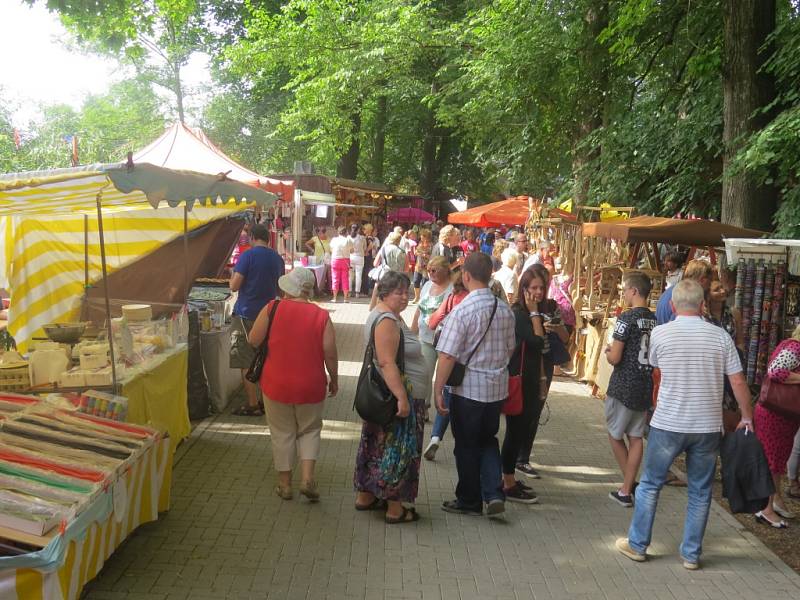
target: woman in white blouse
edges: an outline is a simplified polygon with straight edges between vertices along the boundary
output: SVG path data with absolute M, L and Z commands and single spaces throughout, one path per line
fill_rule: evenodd
M 361 234 L 361 225 L 357 223 L 352 223 L 350 227 L 350 232 L 347 240 L 351 241 L 352 249 L 350 256 L 350 273 L 351 287 L 355 296 L 362 297 L 362 279 L 365 261 L 365 255 L 367 244 L 367 240 L 365 236 Z

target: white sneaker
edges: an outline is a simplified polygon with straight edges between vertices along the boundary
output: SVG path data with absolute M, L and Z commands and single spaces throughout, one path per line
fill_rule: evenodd
M 433 461 L 434 459 L 440 443 L 440 439 L 436 436 L 432 436 L 430 441 L 423 454 L 424 458 L 429 461 Z
M 498 499 L 493 499 L 488 502 L 486 506 L 486 514 L 488 518 L 493 519 L 499 519 L 503 518 L 505 510 L 505 501 Z

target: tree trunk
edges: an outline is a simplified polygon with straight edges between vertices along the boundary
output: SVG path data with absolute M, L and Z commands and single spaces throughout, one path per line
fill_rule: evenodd
M 769 115 L 754 115 L 755 111 L 771 102 L 776 97 L 773 78 L 759 70 L 771 53 L 770 46 L 762 48 L 767 38 L 775 28 L 776 0 L 726 0 L 724 19 L 723 117 L 724 121 L 723 141 L 724 145 L 722 200 L 722 221 L 729 224 L 768 231 L 773 228 L 772 221 L 776 209 L 777 191 L 773 186 L 757 185 L 752 177 L 746 172 L 733 172 L 732 166 L 737 154 L 753 133 L 763 128 L 770 119 Z
M 176 95 L 176 100 L 178 113 L 178 117 L 181 124 L 185 122 L 184 98 L 180 70 L 180 65 L 176 63 L 173 64 L 174 82 L 174 91 Z
M 360 107 L 355 111 L 351 116 L 351 121 L 350 144 L 346 152 L 340 158 L 337 167 L 337 176 L 349 179 L 357 180 L 358 164 L 360 153 L 361 117 Z
M 382 95 L 377 97 L 377 102 L 375 120 L 374 143 L 371 168 L 371 181 L 378 183 L 383 182 L 384 174 L 384 163 L 386 128 L 388 116 L 388 99 L 386 95 Z
M 431 109 L 425 107 L 426 113 L 426 117 L 424 122 L 423 141 L 420 170 L 420 186 L 421 194 L 427 199 L 432 200 L 437 186 L 436 182 L 438 178 L 436 171 L 437 135 L 435 120 L 435 115 Z
M 609 60 L 607 48 L 596 39 L 609 24 L 608 0 L 592 0 L 588 5 L 584 19 L 581 49 L 578 56 L 579 71 L 583 88 L 580 103 L 580 119 L 576 127 L 572 166 L 574 180 L 573 191 L 573 198 L 576 204 L 586 204 L 589 200 L 591 180 L 591 163 L 600 156 L 601 148 L 590 145 L 588 140 L 592 133 L 603 125 L 609 85 Z

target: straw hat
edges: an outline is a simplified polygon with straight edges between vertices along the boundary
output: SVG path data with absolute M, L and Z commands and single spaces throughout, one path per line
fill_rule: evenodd
M 303 267 L 296 267 L 287 274 L 280 277 L 278 281 L 278 287 L 291 297 L 310 296 L 314 289 L 315 283 L 315 277 L 312 271 Z

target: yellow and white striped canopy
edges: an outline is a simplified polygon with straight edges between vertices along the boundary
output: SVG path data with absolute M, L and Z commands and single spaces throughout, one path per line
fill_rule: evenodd
M 0 175 L 0 215 L 47 215 L 95 212 L 98 195 L 105 210 L 111 211 L 180 206 L 185 203 L 190 209 L 195 205 L 210 206 L 244 203 L 248 204 L 271 205 L 278 199 L 274 194 L 247 184 L 227 179 L 223 174 L 212 175 L 188 171 L 177 171 L 148 164 L 126 165 L 117 164 L 105 165 L 100 164 L 68 169 Z
M 42 326 L 48 323 L 76 321 L 79 317 L 80 300 L 84 294 L 86 237 L 88 233 L 88 266 L 90 283 L 101 279 L 100 243 L 96 212 L 97 194 L 101 194 L 106 255 L 109 273 L 128 264 L 183 234 L 185 210 L 177 205 L 184 203 L 189 207 L 187 224 L 190 230 L 244 208 L 244 203 L 272 204 L 277 196 L 248 185 L 215 176 L 137 164 L 132 170 L 120 165 L 96 165 L 91 167 L 0 176 L 0 270 L 0 286 L 12 292 L 8 328 L 22 351 L 27 350 L 33 337 L 42 336 Z

